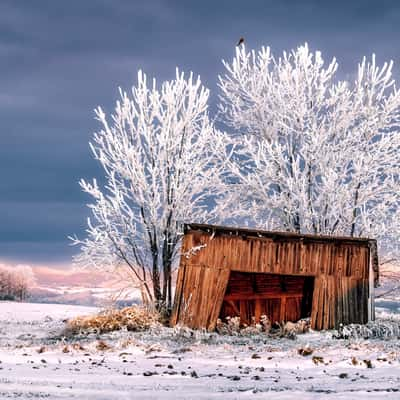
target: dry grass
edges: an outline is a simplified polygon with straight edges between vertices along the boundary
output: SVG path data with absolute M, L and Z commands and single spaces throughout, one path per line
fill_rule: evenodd
M 84 332 L 89 332 L 104 333 L 121 330 L 121 329 L 125 328 L 129 331 L 143 331 L 148 329 L 152 326 L 158 324 L 160 320 L 160 315 L 156 312 L 143 307 L 134 306 L 121 309 L 108 310 L 92 316 L 81 316 L 67 321 L 67 325 L 65 331 L 66 335 L 72 335 Z
M 280 323 L 276 322 L 274 327 L 270 320 L 266 315 L 262 315 L 258 324 L 253 317 L 251 325 L 243 324 L 241 321 L 240 316 L 230 317 L 226 317 L 226 322 L 224 322 L 220 319 L 217 319 L 216 330 L 219 334 L 236 335 L 242 335 L 244 336 L 261 334 L 262 333 L 274 337 L 284 337 L 294 339 L 296 335 L 308 332 L 310 329 L 310 319 L 308 318 L 297 321 L 298 322 L 282 321 Z
M 100 351 L 103 351 L 112 349 L 112 346 L 111 346 L 105 342 L 101 340 L 97 342 L 96 349 Z

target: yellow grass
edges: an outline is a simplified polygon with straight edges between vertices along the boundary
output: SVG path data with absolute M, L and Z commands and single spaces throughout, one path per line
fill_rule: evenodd
M 121 309 L 116 309 L 104 311 L 96 315 L 88 316 L 82 316 L 72 319 L 67 322 L 66 331 L 67 334 L 75 334 L 84 331 L 103 333 L 120 330 L 124 328 L 130 331 L 142 331 L 148 329 L 153 325 L 159 323 L 160 317 L 158 313 L 147 308 L 136 306 L 132 306 Z

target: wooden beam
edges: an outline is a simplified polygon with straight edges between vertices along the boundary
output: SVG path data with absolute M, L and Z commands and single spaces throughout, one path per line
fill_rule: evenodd
M 255 313 L 254 311 L 255 322 L 259 323 L 261 315 L 261 301 L 260 299 L 256 299 L 255 302 Z
M 234 302 L 235 301 L 227 301 L 227 302 L 232 308 L 236 314 L 236 315 L 240 315 L 240 311 Z
M 226 301 L 235 301 L 246 300 L 244 301 L 253 300 L 262 300 L 288 298 L 302 298 L 303 294 L 302 293 L 290 294 L 284 293 L 286 294 L 253 294 L 249 295 L 243 294 L 237 293 L 239 294 L 230 294 L 225 296 L 224 299 Z
M 282 321 L 286 320 L 286 303 L 287 297 L 281 297 L 280 312 L 280 320 Z

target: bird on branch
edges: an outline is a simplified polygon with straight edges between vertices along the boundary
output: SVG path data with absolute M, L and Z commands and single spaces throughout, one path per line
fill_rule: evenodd
M 238 40 L 237 46 L 241 46 L 239 45 L 244 44 L 244 38 L 242 37 L 240 37 L 239 42 Z

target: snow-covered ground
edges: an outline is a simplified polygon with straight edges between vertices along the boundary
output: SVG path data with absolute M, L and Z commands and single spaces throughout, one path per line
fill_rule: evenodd
M 78 337 L 73 340 L 60 337 L 66 318 L 96 312 L 96 308 L 42 304 L 0 302 L 0 399 L 12 398 L 25 399 L 148 399 L 305 399 L 400 399 L 400 349 L 398 338 L 365 340 L 361 339 L 343 340 L 331 339 L 331 333 L 310 333 L 298 336 L 296 340 L 267 338 L 262 336 L 251 338 L 221 336 L 213 334 L 198 333 L 193 337 L 188 337 L 190 332 L 161 328 L 145 333 L 120 332 L 100 336 Z M 390 304 L 391 310 L 380 300 L 379 315 L 391 316 L 400 308 Z M 314 351 L 308 356 L 300 355 L 298 349 L 310 347 Z

